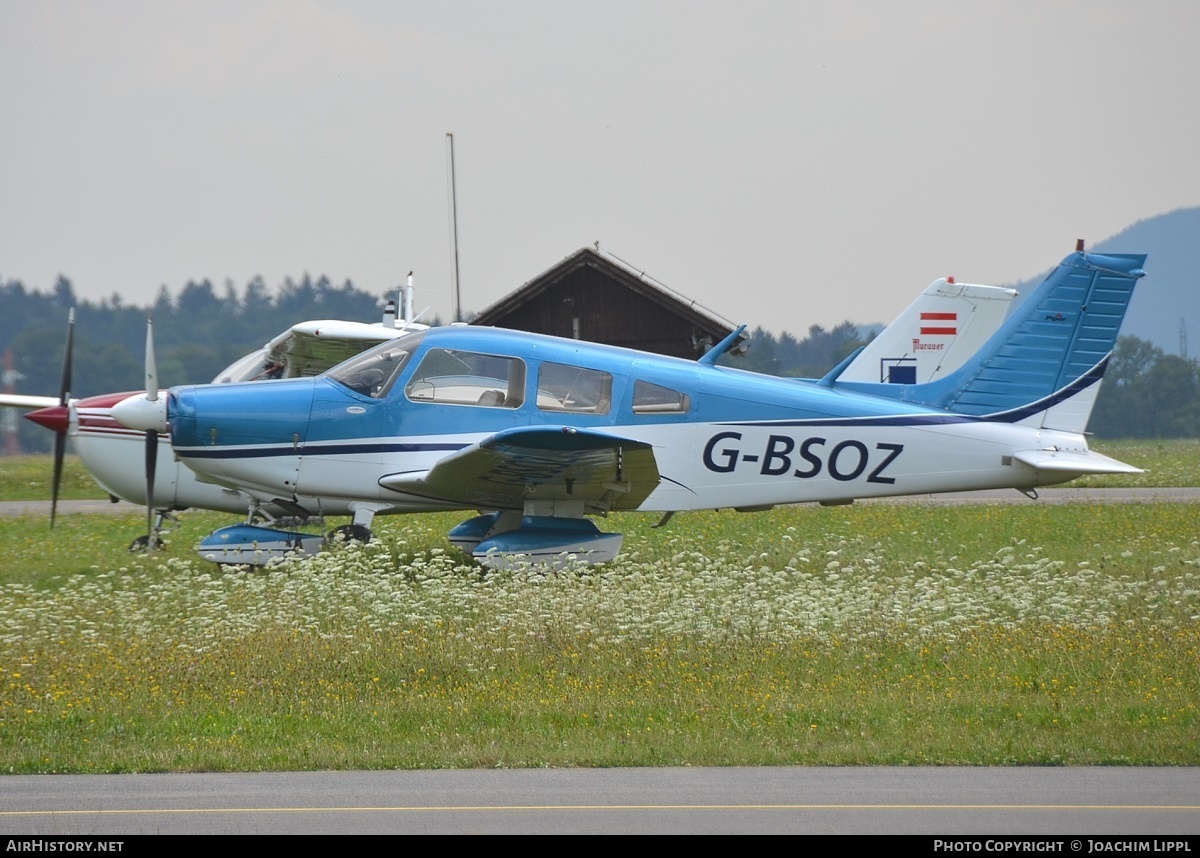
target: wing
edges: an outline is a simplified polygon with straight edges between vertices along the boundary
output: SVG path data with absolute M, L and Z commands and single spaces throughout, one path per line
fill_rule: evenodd
M 60 404 L 58 397 L 14 394 L 0 394 L 0 407 L 10 407 L 39 409 L 53 407 Z
M 527 500 L 583 501 L 587 513 L 637 509 L 661 480 L 651 444 L 571 427 L 523 427 L 500 432 L 446 457 L 428 471 L 389 475 L 380 479 L 380 485 L 391 490 L 482 508 L 521 509 Z

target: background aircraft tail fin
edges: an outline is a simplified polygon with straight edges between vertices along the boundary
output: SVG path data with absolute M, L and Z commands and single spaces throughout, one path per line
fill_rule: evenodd
M 1001 325 L 1017 292 L 1011 288 L 954 282 L 954 278 L 941 278 L 928 286 L 899 316 L 864 347 L 837 377 L 838 381 L 880 382 L 894 384 L 922 384 L 947 375 L 971 357 Z

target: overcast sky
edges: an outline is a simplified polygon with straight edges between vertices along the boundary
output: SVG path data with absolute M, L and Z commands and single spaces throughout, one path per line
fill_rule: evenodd
M 887 321 L 939 275 L 983 283 L 1011 283 L 1046 271 L 1083 237 L 1093 244 L 1144 218 L 1200 203 L 1200 7 L 1195 0 L 1061 0 L 850 2 L 591 0 L 427 2 L 0 0 L 0 278 L 48 291 L 61 272 L 91 300 L 120 293 L 127 303 L 149 304 L 163 284 L 177 294 L 190 278 L 243 284 L 260 274 L 271 287 L 308 271 L 379 294 L 415 271 L 418 305 L 448 317 L 453 308 L 446 132 L 454 132 L 463 307 L 479 310 L 593 241 L 734 322 L 802 333 L 813 323 Z

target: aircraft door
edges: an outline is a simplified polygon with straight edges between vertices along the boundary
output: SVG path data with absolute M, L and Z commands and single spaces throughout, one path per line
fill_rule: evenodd
M 378 476 L 400 433 L 403 410 L 391 395 L 380 398 L 350 394 L 343 387 L 326 382 L 319 384 L 314 396 L 303 453 L 299 461 L 297 492 L 304 496 L 306 486 L 319 486 L 323 494 L 359 498 L 376 490 Z

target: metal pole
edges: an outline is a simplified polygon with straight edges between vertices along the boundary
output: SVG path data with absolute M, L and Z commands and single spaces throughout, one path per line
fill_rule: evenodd
M 449 143 L 450 179 L 452 226 L 452 239 L 454 258 L 454 286 L 455 298 L 454 321 L 462 321 L 462 311 L 459 266 L 458 239 L 454 145 L 453 133 L 447 132 L 447 136 Z

